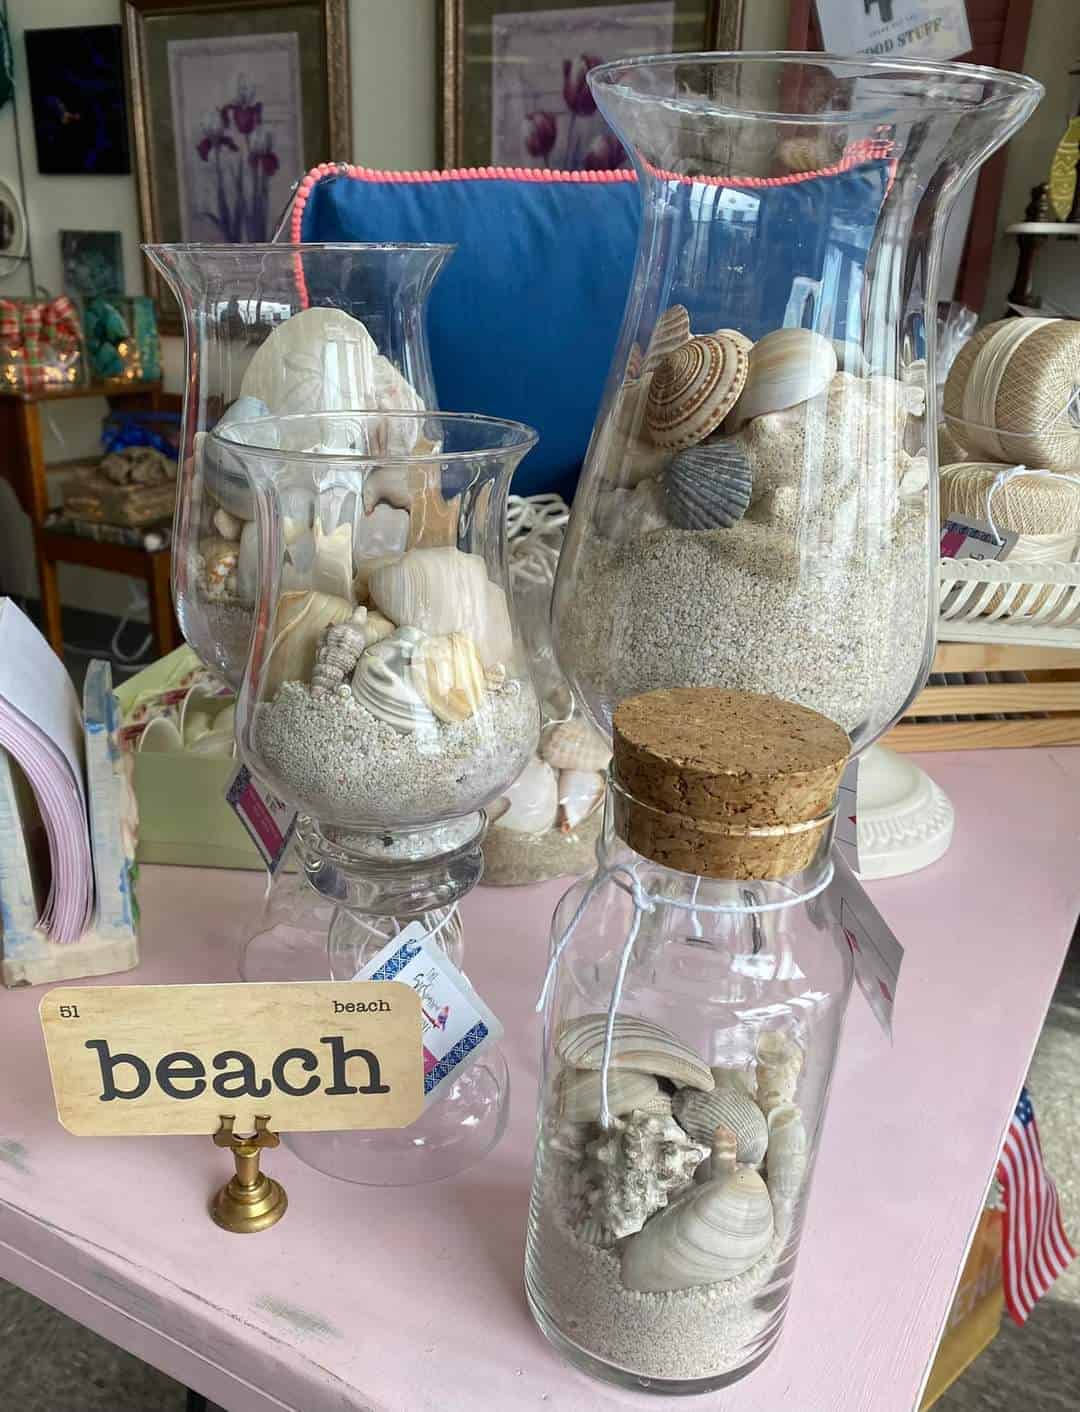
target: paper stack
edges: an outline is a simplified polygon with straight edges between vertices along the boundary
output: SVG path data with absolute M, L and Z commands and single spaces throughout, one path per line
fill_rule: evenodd
M 134 828 L 123 829 L 130 812 L 123 763 L 115 742 L 117 710 L 107 662 L 92 663 L 87 675 L 83 714 L 67 671 L 34 626 L 10 599 L 0 599 L 0 939 L 3 983 L 8 986 L 95 975 L 132 967 L 137 959 L 130 876 Z

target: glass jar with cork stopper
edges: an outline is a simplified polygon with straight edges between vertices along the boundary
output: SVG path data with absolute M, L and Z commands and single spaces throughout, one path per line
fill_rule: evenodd
M 851 743 L 842 730 L 817 712 L 773 697 L 717 688 L 678 688 L 631 696 L 613 714 L 614 751 L 598 871 L 566 893 L 554 916 L 551 962 L 544 986 L 545 1041 L 526 1263 L 527 1296 L 540 1329 L 572 1363 L 610 1382 L 661 1392 L 702 1392 L 724 1387 L 752 1370 L 772 1350 L 784 1318 L 837 1047 L 853 976 L 851 954 L 827 893 L 836 793 Z

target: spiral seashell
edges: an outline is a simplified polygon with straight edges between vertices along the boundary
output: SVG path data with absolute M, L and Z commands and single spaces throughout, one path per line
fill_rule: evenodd
M 775 1203 L 793 1201 L 799 1193 L 808 1161 L 808 1139 L 800 1108 L 793 1104 L 788 1103 L 775 1106 L 768 1118 L 768 1149 L 766 1175 L 768 1190 Z
M 753 346 L 753 340 L 739 330 L 730 328 L 715 330 L 712 336 L 717 338 L 728 339 L 744 350 L 748 355 Z
M 767 1117 L 775 1107 L 789 1103 L 794 1096 L 803 1063 L 803 1051 L 790 1036 L 779 1030 L 768 1030 L 761 1034 L 757 1042 L 756 1101 Z
M 369 644 L 366 628 L 367 608 L 357 607 L 347 622 L 330 625 L 325 631 L 316 653 L 311 685 L 313 696 L 323 695 L 333 690 L 352 674 L 361 655 Z
M 649 1221 L 644 1228 L 621 1245 L 621 1277 L 624 1287 L 643 1292 L 659 1292 L 687 1289 L 733 1279 L 750 1269 L 768 1250 L 774 1231 L 772 1204 L 765 1183 L 751 1167 L 738 1167 L 734 1170 L 721 1171 L 704 1185 L 696 1185 Z
M 645 422 L 650 436 L 655 445 L 676 449 L 694 446 L 715 431 L 739 399 L 748 375 L 749 360 L 746 352 L 732 341 L 703 335 L 692 339 L 662 360 L 653 374 L 648 393 Z
M 570 720 L 553 724 L 545 734 L 540 746 L 540 756 L 556 769 L 595 771 L 606 771 L 612 753 L 608 744 L 589 723 L 577 715 Z
M 463 721 L 476 713 L 487 691 L 483 668 L 476 647 L 471 638 L 461 632 L 440 636 L 426 637 L 417 646 L 409 665 L 410 681 L 416 692 L 439 720 L 450 723 Z
M 408 679 L 410 665 L 414 654 L 424 637 L 417 629 L 401 629 L 369 647 L 359 658 L 352 680 L 352 693 L 357 702 L 372 714 L 403 735 L 434 728 L 435 717 Z
M 587 1146 L 579 1234 L 585 1222 L 586 1237 L 604 1246 L 641 1230 L 648 1218 L 667 1204 L 670 1194 L 691 1184 L 695 1170 L 708 1154 L 708 1149 L 691 1141 L 672 1118 L 634 1111 L 625 1119 L 615 1118 L 612 1127 Z
M 734 1084 L 723 1084 L 709 1094 L 689 1089 L 680 1089 L 673 1098 L 673 1113 L 683 1128 L 693 1137 L 704 1142 L 710 1141 L 717 1128 L 721 1126 L 735 1133 L 738 1162 L 757 1168 L 765 1157 L 768 1141 L 768 1128 L 765 1116 L 754 1100 L 740 1087 Z
M 749 372 L 733 412 L 733 423 L 737 426 L 753 418 L 805 402 L 826 390 L 837 371 L 837 354 L 829 339 L 811 330 L 800 328 L 783 328 L 770 333 L 753 345 L 749 358 Z
M 617 1014 L 615 1018 L 610 1063 L 611 1070 L 627 1069 L 667 1078 L 678 1084 L 710 1092 L 714 1087 L 714 1080 L 708 1068 L 693 1051 L 662 1026 L 636 1016 Z M 607 1018 L 606 1014 L 586 1014 L 568 1022 L 561 1030 L 556 1041 L 556 1051 L 565 1064 L 578 1068 L 599 1070 L 602 1064 Z
M 705 530 L 730 527 L 743 517 L 750 503 L 752 484 L 749 458 L 744 448 L 733 440 L 719 438 L 676 453 L 664 478 L 666 508 L 672 523 L 680 529 Z
M 554 1088 L 561 1118 L 573 1122 L 597 1122 L 600 1116 L 601 1104 L 601 1075 L 597 1071 L 566 1068 L 559 1073 Z M 609 1073 L 608 1097 L 610 1112 L 618 1118 L 635 1110 L 649 1111 L 645 1106 L 661 1092 L 657 1079 L 652 1075 L 627 1070 Z
M 692 336 L 688 311 L 682 304 L 671 305 L 658 319 L 648 343 L 642 363 L 641 371 L 646 372 L 654 368 L 666 357 L 690 341 Z

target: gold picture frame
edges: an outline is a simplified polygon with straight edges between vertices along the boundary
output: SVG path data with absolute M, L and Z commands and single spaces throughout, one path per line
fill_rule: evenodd
M 321 161 L 346 162 L 351 154 L 347 0 L 125 0 L 123 20 L 142 240 L 151 243 L 194 241 L 241 243 L 271 239 L 298 179 Z M 175 302 L 157 273 L 147 269 L 148 289 L 159 307 L 161 328 L 170 333 L 181 329 Z
M 551 43 L 550 22 L 556 16 L 572 12 L 588 23 L 590 9 L 604 22 L 623 9 L 630 19 L 634 11 L 661 10 L 654 0 L 626 0 L 621 4 L 605 0 L 512 0 L 440 0 L 441 166 L 462 167 L 489 165 L 542 165 L 534 160 L 502 160 L 503 154 L 487 150 L 477 123 L 490 131 L 496 59 L 492 37 L 492 22 L 502 11 L 515 12 L 501 17 L 527 27 L 530 14 L 550 25 L 542 46 L 549 50 Z M 673 39 L 666 47 L 680 53 L 701 50 L 738 50 L 741 40 L 745 0 L 669 0 L 668 9 L 674 8 Z M 599 56 L 606 59 L 626 56 L 608 52 Z

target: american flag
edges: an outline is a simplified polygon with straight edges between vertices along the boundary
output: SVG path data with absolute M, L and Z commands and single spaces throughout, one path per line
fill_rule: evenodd
M 997 1174 L 1002 1188 L 1005 1208 L 1003 1248 L 1004 1293 L 1007 1307 L 1016 1323 L 1023 1325 L 1038 1300 L 1076 1257 L 1063 1229 L 1056 1187 L 1045 1169 L 1034 1111 L 1027 1090 L 1023 1088 L 999 1159 Z

